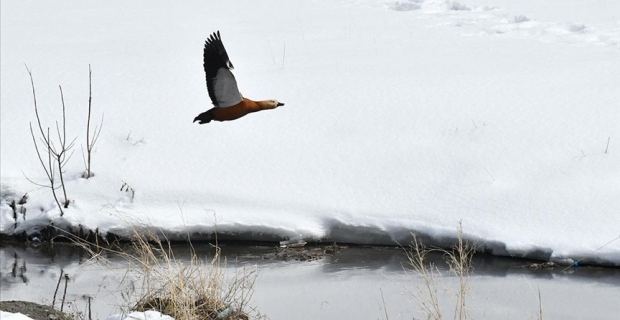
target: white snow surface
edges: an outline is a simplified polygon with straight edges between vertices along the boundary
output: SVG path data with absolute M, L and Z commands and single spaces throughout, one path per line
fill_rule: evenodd
M 107 320 L 175 320 L 171 317 L 163 314 L 157 311 L 151 311 L 139 312 L 135 311 L 126 315 L 120 314 L 113 315 L 107 318 Z
M 3 311 L 0 310 L 0 318 L 4 320 L 35 320 L 33 319 L 20 313 L 14 313 Z
M 553 260 L 569 259 L 620 266 L 620 33 L 617 20 L 620 4 L 617 0 L 585 1 L 512 1 L 466 0 L 459 2 L 428 0 L 400 1 L 351 0 L 347 1 L 134 1 L 70 0 L 55 2 L 36 0 L 2 0 L 1 7 L 1 167 L 2 204 L 0 232 L 8 235 L 25 232 L 34 237 L 46 225 L 89 229 L 129 236 L 134 228 L 150 227 L 171 239 L 206 238 L 214 233 L 246 240 L 302 239 L 375 244 L 407 244 L 413 232 L 423 235 L 428 244 L 450 245 L 460 221 L 466 237 L 490 253 Z M 220 30 L 243 95 L 254 100 L 276 98 L 287 105 L 230 122 L 196 125 L 191 119 L 211 107 L 204 80 L 202 49 L 208 34 Z M 45 176 L 34 149 L 28 123 L 35 121 L 30 81 L 24 63 L 32 70 L 41 117 L 53 136 L 62 113 L 58 85 L 62 85 L 67 113 L 67 136 L 76 138 L 75 152 L 64 169 L 70 206 L 61 218 L 49 189 L 32 183 L 45 184 Z M 83 179 L 82 149 L 86 142 L 89 63 L 92 67 L 93 126 L 105 121 L 93 154 L 94 178 Z M 15 218 L 9 203 L 27 193 L 26 215 Z
M 132 312 L 126 315 L 121 314 L 113 315 L 107 318 L 107 320 L 174 320 L 174 318 L 156 311 L 148 311 L 144 312 Z M 11 312 L 0 311 L 0 317 L 4 320 L 36 320 L 20 313 L 9 313 Z

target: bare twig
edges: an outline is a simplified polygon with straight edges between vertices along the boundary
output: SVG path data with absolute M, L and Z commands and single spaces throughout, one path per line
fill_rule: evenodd
M 57 286 L 55 290 L 52 303 L 52 307 L 55 307 L 55 303 L 57 294 L 60 284 L 64 271 L 62 268 L 61 271 L 58 281 Z
M 283 56 L 281 69 L 284 69 L 285 56 L 286 50 L 286 43 L 284 40 L 283 45 Z
M 538 295 L 539 313 L 539 320 L 543 320 L 543 313 L 542 300 L 541 295 L 540 288 L 538 288 Z
M 68 158 L 65 156 L 66 152 L 72 148 L 74 144 L 75 139 L 67 146 L 66 129 L 66 114 L 64 98 L 63 92 L 61 86 L 59 86 L 61 100 L 62 106 L 62 139 L 59 132 L 60 151 L 53 148 L 50 149 L 56 158 L 56 163 L 58 167 L 60 181 L 64 197 L 64 208 L 68 208 L 70 202 L 67 196 L 63 173 L 64 173 L 63 168 L 66 163 L 69 159 L 73 153 L 72 151 Z M 57 131 L 59 131 L 57 122 Z M 48 139 L 49 142 L 49 136 Z
M 64 167 L 71 157 L 73 153 L 72 149 L 74 145 L 75 138 L 69 143 L 67 139 L 66 128 L 66 110 L 62 88 L 63 87 L 59 86 L 60 95 L 62 107 L 62 124 L 56 123 L 56 131 L 58 138 L 58 146 L 53 142 L 50 136 L 50 127 L 47 128 L 47 133 L 44 131 L 38 107 L 34 82 L 31 70 L 26 65 L 26 69 L 30 77 L 35 114 L 40 134 L 39 138 L 40 142 L 37 142 L 31 122 L 30 125 L 30 130 L 37 155 L 47 177 L 49 184 L 45 186 L 50 188 L 60 211 L 60 216 L 64 215 L 63 208 L 68 208 L 70 201 L 67 196 L 66 187 L 64 177 Z M 57 169 L 60 183 L 64 198 L 61 204 L 56 193 L 55 180 L 56 177 L 55 168 Z M 39 143 L 41 143 L 48 155 L 47 163 L 44 161 L 41 154 L 42 152 L 39 148 Z
M 92 152 L 100 134 L 103 124 L 103 115 L 99 126 L 95 126 L 94 131 L 92 137 L 90 131 L 90 127 L 92 107 L 92 70 L 89 64 L 89 89 L 88 112 L 87 124 L 86 143 L 87 154 L 86 167 L 86 172 L 82 176 L 87 179 L 95 175 L 94 174 L 91 169 L 92 157 Z
M 91 320 L 92 320 L 91 303 L 92 297 L 90 296 L 88 296 L 88 319 Z
M 87 164 L 86 177 L 87 179 L 91 177 L 91 165 L 90 132 L 90 124 L 92 105 L 92 70 L 90 64 L 89 66 L 89 92 L 88 107 L 87 130 L 86 136 L 87 156 Z
M 49 184 L 47 185 L 38 184 L 34 182 L 26 177 L 27 179 L 38 186 L 47 187 L 51 189 L 54 198 L 60 211 L 61 217 L 64 213 L 62 209 L 63 207 L 60 203 L 56 194 L 55 180 L 55 176 L 54 169 L 52 163 L 52 154 L 48 147 L 47 151 L 48 155 L 47 164 L 43 159 L 36 140 L 32 127 L 32 123 L 30 123 L 30 129 L 34 144 L 37 155 L 49 181 Z M 44 140 L 49 139 L 49 127 L 48 129 L 48 135 L 43 138 Z
M 388 320 L 389 318 L 388 312 L 387 311 L 387 307 L 384 298 L 383 292 L 381 288 L 380 289 L 381 297 L 383 306 L 383 310 L 385 315 L 385 320 Z
M 618 240 L 620 240 L 620 234 L 619 236 L 609 241 L 590 253 L 591 254 L 593 254 L 599 251 L 608 245 Z M 569 266 L 562 270 L 562 272 L 564 272 L 572 267 L 580 266 L 579 265 L 579 263 L 583 260 L 587 258 L 587 256 L 585 256 L 580 259 L 575 261 Z
M 65 274 L 64 276 L 65 280 L 65 284 L 63 296 L 61 302 L 61 306 L 60 311 L 62 312 L 64 307 L 67 290 L 69 278 L 68 274 Z

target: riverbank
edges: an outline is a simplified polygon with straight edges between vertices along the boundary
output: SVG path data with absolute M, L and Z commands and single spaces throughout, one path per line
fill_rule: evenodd
M 75 320 L 75 318 L 70 314 L 56 310 L 52 306 L 26 301 L 0 301 L 0 311 L 10 312 L 14 314 L 19 313 L 33 319 L 48 320 Z M 2 319 L 6 319 L 3 316 Z

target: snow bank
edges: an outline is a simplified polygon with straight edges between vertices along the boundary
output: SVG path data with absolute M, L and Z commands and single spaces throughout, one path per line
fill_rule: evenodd
M 132 312 L 126 315 L 113 315 L 107 318 L 107 320 L 175 320 L 171 316 L 164 315 L 159 312 L 155 311 L 147 311 L 145 312 Z M 20 313 L 13 313 L 2 311 L 0 311 L 0 318 L 7 320 L 35 320 Z
M 35 320 L 33 319 L 20 313 L 14 313 L 2 311 L 0 311 L 0 318 L 6 320 Z
M 304 239 L 360 243 L 407 244 L 412 232 L 421 234 L 429 244 L 448 245 L 452 242 L 461 220 L 467 237 L 492 254 L 620 265 L 620 97 L 618 53 L 620 34 L 608 12 L 618 12 L 620 3 L 610 0 L 597 3 L 552 1 L 541 7 L 536 1 L 509 2 L 463 1 L 356 1 L 207 3 L 193 0 L 180 4 L 135 2 L 65 1 L 63 7 L 42 1 L 8 1 L 2 1 L 1 91 L 1 190 L 0 232 L 8 235 L 25 232 L 35 237 L 48 224 L 129 235 L 132 228 L 152 228 L 173 239 L 208 238 L 215 230 L 223 236 L 248 240 Z M 209 107 L 201 59 L 204 38 L 220 29 L 244 96 L 255 99 L 278 98 L 286 107 L 254 114 L 230 123 L 192 124 L 192 118 Z M 65 170 L 70 207 L 61 218 L 48 189 L 32 184 L 46 182 L 30 138 L 29 123 L 34 120 L 30 83 L 24 63 L 33 71 L 41 115 L 48 127 L 60 118 L 59 83 L 63 86 L 67 107 L 68 135 L 77 138 L 75 152 Z M 84 144 L 88 93 L 88 63 L 93 67 L 93 125 L 105 114 L 103 130 L 93 156 L 93 179 L 84 180 L 80 146 Z M 26 214 L 15 217 L 9 203 L 27 193 Z M 256 22 L 255 16 L 278 17 Z
M 113 315 L 107 318 L 107 320 L 174 320 L 174 318 L 156 311 L 147 311 L 145 312 L 132 312 L 126 315 L 117 314 L 119 315 Z

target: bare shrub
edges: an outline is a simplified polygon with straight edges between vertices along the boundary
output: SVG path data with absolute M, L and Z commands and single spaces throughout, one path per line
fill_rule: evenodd
M 56 129 L 57 139 L 52 139 L 49 126 L 44 130 L 39 113 L 34 82 L 31 70 L 26 67 L 30 77 L 33 97 L 34 107 L 39 132 L 38 141 L 32 126 L 32 121 L 30 124 L 30 131 L 38 158 L 45 172 L 48 182 L 46 185 L 36 184 L 51 189 L 56 203 L 60 211 L 60 216 L 64 215 L 63 209 L 68 208 L 70 201 L 67 196 L 64 174 L 64 168 L 74 152 L 71 150 L 74 146 L 75 138 L 69 141 L 66 134 L 66 117 L 64 97 L 62 87 L 59 85 L 60 96 L 62 107 L 62 122 L 60 126 L 56 121 Z M 61 202 L 56 192 L 57 189 L 61 189 L 64 197 Z M 56 176 L 60 177 L 58 185 L 56 183 Z M 45 152 L 48 158 L 44 160 Z

